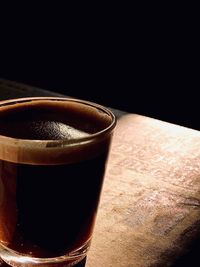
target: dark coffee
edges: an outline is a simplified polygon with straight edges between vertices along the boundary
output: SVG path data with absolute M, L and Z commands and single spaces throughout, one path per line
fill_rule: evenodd
M 43 100 L 39 101 L 0 107 L 0 141 L 2 137 L 5 142 L 0 142 L 0 243 L 15 251 L 34 257 L 57 257 L 79 248 L 89 241 L 91 237 L 98 205 L 110 140 L 110 135 L 105 136 L 98 141 L 94 138 L 91 142 L 88 138 L 108 127 L 111 122 L 109 116 L 90 106 L 86 107 L 78 103 L 65 103 L 65 101 L 54 101 Z M 43 140 L 46 147 L 34 146 L 16 148 L 15 144 L 18 140 L 28 142 L 32 140 L 36 140 L 43 145 Z M 83 138 L 82 142 L 78 143 L 76 138 Z M 10 139 L 13 143 L 12 146 L 8 144 Z M 63 146 L 58 145 L 64 141 Z M 73 145 L 67 146 L 68 142 Z
M 55 101 L 50 102 L 44 101 L 17 103 L 13 106 L 1 106 L 0 115 L 0 135 L 16 138 L 34 140 L 46 140 L 75 139 L 99 132 L 109 125 L 110 119 L 107 115 L 94 108 L 73 102 L 65 104 L 65 101 Z
M 4 188 L 5 216 L 4 220 L 9 224 L 10 229 L 7 229 L 9 233 L 8 247 L 13 249 L 22 253 L 27 253 L 39 257 L 53 257 L 65 254 L 71 250 L 79 247 L 90 238 L 102 183 L 102 178 L 104 171 L 104 165 L 106 152 L 92 159 L 77 163 L 62 165 L 34 165 L 6 162 L 8 161 L 1 161 L 1 175 Z M 1 231 L 3 230 L 1 225 Z

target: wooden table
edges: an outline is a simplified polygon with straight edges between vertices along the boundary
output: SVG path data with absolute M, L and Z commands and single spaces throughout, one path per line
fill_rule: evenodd
M 113 141 L 110 155 L 96 224 L 91 249 L 88 256 L 87 267 L 131 267 L 200 266 L 199 252 L 200 244 L 199 238 L 200 232 L 200 132 L 135 114 L 128 114 L 114 110 L 119 118 Z M 0 98 L 9 98 L 27 96 L 58 95 L 53 93 L 35 88 L 18 85 L 2 81 L 0 85 Z

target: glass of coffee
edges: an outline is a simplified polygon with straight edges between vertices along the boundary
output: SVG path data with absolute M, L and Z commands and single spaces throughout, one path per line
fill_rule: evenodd
M 83 266 L 90 245 L 102 186 L 106 163 L 113 131 L 116 124 L 116 119 L 112 112 L 106 108 L 99 105 L 85 101 L 67 98 L 38 97 L 0 101 L 0 263 L 18 267 L 31 266 L 48 266 L 52 267 Z

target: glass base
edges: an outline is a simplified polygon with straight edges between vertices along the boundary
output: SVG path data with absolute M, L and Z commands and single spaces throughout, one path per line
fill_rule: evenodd
M 56 257 L 52 258 L 38 258 L 22 255 L 19 253 L 4 246 L 0 245 L 0 267 L 8 266 L 19 267 L 46 267 L 44 266 L 53 267 L 73 267 L 71 266 L 78 267 L 84 267 L 85 265 L 87 253 L 89 249 L 90 244 L 90 240 L 83 245 L 83 246 L 78 249 L 71 252 L 63 256 Z M 4 262 L 1 261 L 2 258 Z
M 86 257 L 78 263 L 73 266 L 74 267 L 85 267 L 86 261 Z M 1 260 L 0 258 L 0 267 L 9 267 L 11 266 L 6 263 L 2 261 Z M 65 264 L 64 263 L 63 267 L 67 266 Z

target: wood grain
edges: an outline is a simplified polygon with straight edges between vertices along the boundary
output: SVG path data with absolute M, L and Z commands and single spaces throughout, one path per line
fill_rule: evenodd
M 187 251 L 192 243 L 199 237 L 200 221 L 200 132 L 138 115 L 130 114 L 122 117 L 119 121 L 114 137 L 106 174 L 92 245 L 88 258 L 87 267 L 139 267 L 172 266 L 178 257 Z

